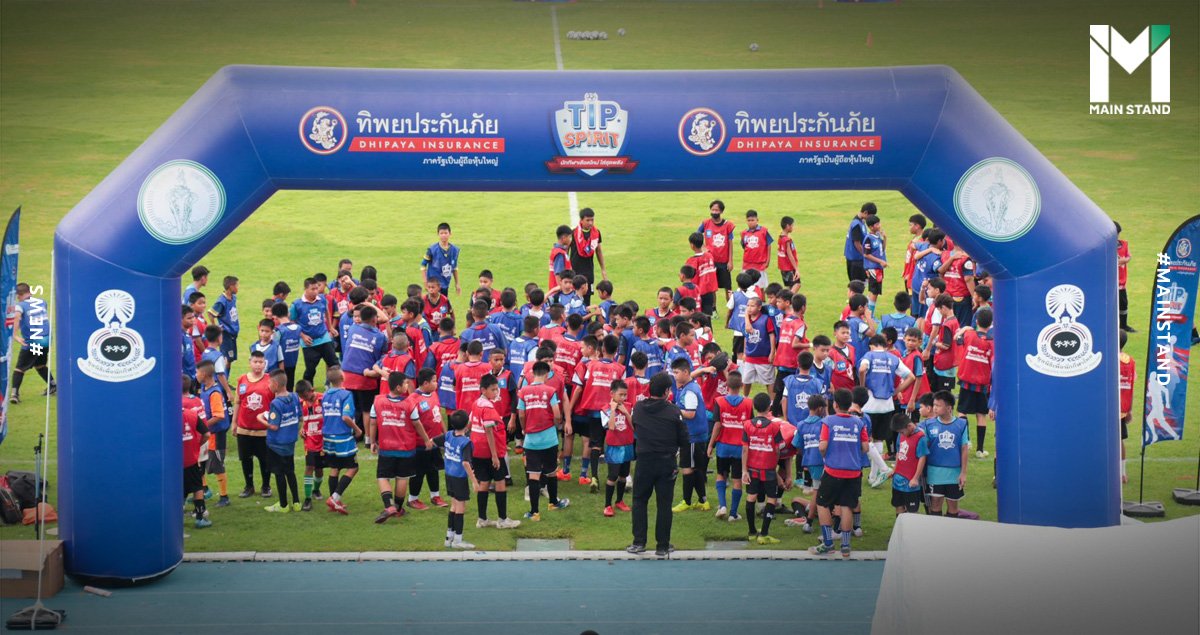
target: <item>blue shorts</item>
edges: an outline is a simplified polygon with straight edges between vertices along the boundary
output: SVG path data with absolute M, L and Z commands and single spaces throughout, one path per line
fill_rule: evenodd
M 608 446 L 604 449 L 605 463 L 613 465 L 627 463 L 633 459 L 633 444 L 628 445 Z
M 357 451 L 357 444 L 353 435 L 338 435 L 333 437 L 326 435 L 323 440 L 323 451 L 328 455 L 340 457 L 352 457 L 356 455 Z
M 742 451 L 743 447 L 739 445 L 727 444 L 728 443 L 717 442 L 715 445 L 715 455 L 719 458 L 735 458 L 740 459 L 742 455 Z
M 232 334 L 228 332 L 224 332 L 222 336 L 222 342 L 219 349 L 229 362 L 235 361 L 237 358 L 237 334 Z

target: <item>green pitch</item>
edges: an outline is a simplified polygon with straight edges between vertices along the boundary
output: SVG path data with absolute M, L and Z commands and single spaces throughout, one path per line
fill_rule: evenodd
M 1135 258 L 1130 267 L 1131 324 L 1140 330 L 1126 347 L 1144 372 L 1154 253 L 1198 201 L 1197 7 L 1192 2 L 919 2 L 871 6 L 802 2 L 585 2 L 557 5 L 509 2 L 121 2 L 0 2 L 0 209 L 24 205 L 21 279 L 50 290 L 50 239 L 57 222 L 219 68 L 228 64 L 411 68 L 555 69 L 551 12 L 556 11 L 566 69 L 788 68 L 940 64 L 951 65 L 1079 187 L 1124 227 Z M 546 252 L 556 226 L 568 220 L 567 197 L 561 194 L 281 192 L 202 261 L 214 271 L 210 299 L 224 274 L 240 276 L 244 329 L 251 332 L 257 305 L 278 279 L 293 286 L 317 270 L 332 274 L 339 257 L 377 266 L 383 287 L 398 293 L 418 278 L 419 258 L 438 221 L 449 221 L 463 250 L 461 273 L 469 290 L 479 269 L 491 268 L 500 286 L 544 281 Z M 796 217 L 801 269 L 813 332 L 827 332 L 845 300 L 842 241 L 849 216 L 865 200 L 877 201 L 897 259 L 912 206 L 895 192 L 702 192 L 672 194 L 579 194 L 579 204 L 596 209 L 617 297 L 649 305 L 658 287 L 675 283 L 677 268 L 687 255 L 686 235 L 704 218 L 709 200 L 722 197 L 740 227 L 742 211 L 754 207 L 774 232 L 782 214 Z M 380 527 L 369 522 L 379 507 L 371 462 L 349 491 L 350 517 L 318 511 L 278 517 L 262 513 L 263 499 L 236 500 L 230 509 L 213 509 L 213 529 L 189 532 L 188 550 L 322 551 L 440 549 L 446 515 L 424 511 Z M 1173 26 L 1172 114 L 1158 117 L 1088 116 L 1087 26 L 1114 24 L 1129 36 L 1152 23 Z M 517 537 L 570 538 L 577 549 L 620 548 L 629 542 L 629 519 L 601 517 L 602 498 L 572 484 L 564 488 L 573 506 L 513 532 L 473 529 L 474 503 L 468 515 L 467 539 L 486 549 L 510 549 Z M 1170 503 L 1170 490 L 1195 483 L 1200 386 L 1192 386 L 1188 440 L 1151 446 L 1146 467 L 1146 497 L 1166 501 L 1169 518 L 1199 511 Z M 31 376 L 24 385 L 25 402 L 10 409 L 11 434 L 0 450 L 2 469 L 32 469 L 32 447 L 45 417 L 41 380 Z M 709 540 L 744 540 L 745 525 L 715 521 L 709 512 L 676 515 L 675 544 L 698 550 Z M 893 520 L 887 487 L 864 496 L 865 537 L 854 541 L 857 549 L 885 549 Z M 971 459 L 964 507 L 995 519 L 992 462 Z M 1146 101 L 1148 72 L 1125 78 L 1113 71 L 1113 100 Z M 1134 425 L 1125 497 L 1137 498 L 1138 425 Z M 816 541 L 777 523 L 782 548 L 804 548 Z M 606 30 L 610 40 L 591 42 L 565 40 L 568 30 Z M 122 497 L 122 482 L 111 482 L 112 509 L 147 503 Z M 240 468 L 230 452 L 230 492 L 241 490 Z M 510 516 L 526 511 L 518 487 L 510 499 Z M 29 537 L 31 529 L 0 528 L 0 538 Z M 898 289 L 899 275 L 892 275 L 880 304 Z M 146 425 L 131 411 L 128 425 Z

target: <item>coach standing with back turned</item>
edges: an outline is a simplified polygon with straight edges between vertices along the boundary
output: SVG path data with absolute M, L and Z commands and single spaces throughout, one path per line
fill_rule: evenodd
M 673 381 L 667 373 L 659 373 L 650 378 L 648 398 L 636 405 L 631 415 L 636 441 L 637 469 L 634 476 L 632 522 L 633 542 L 627 549 L 628 553 L 639 554 L 646 551 L 648 515 L 647 507 L 652 491 L 655 495 L 657 507 L 655 532 L 657 545 L 655 555 L 663 558 L 675 549 L 670 542 L 672 518 L 671 506 L 677 472 L 677 453 L 688 445 L 688 434 L 679 410 L 668 398 Z

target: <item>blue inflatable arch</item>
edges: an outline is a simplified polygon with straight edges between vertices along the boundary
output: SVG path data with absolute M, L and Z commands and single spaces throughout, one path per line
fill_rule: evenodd
M 435 71 L 249 67 L 225 67 L 61 221 L 55 237 L 61 538 L 67 542 L 67 571 L 80 578 L 134 583 L 169 573 L 182 560 L 179 290 L 182 275 L 278 190 L 671 191 L 894 189 L 901 192 L 994 275 L 997 315 L 994 389 L 999 396 L 997 425 L 999 517 L 1004 522 L 1073 527 L 1107 526 L 1119 523 L 1116 284 L 1112 221 L 953 71 L 945 67 L 757 71 L 573 72 Z M 136 502 L 114 513 L 111 500 L 113 482 L 121 483 L 123 500 Z

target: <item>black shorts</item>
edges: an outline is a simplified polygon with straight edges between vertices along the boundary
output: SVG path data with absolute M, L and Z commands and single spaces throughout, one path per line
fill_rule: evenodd
M 225 474 L 226 470 L 224 462 L 225 456 L 225 450 L 221 449 L 214 450 L 210 449 L 208 453 L 208 458 L 205 462 L 204 467 L 205 473 L 216 475 Z M 219 433 L 223 435 L 225 433 Z
M 799 274 L 795 271 L 781 271 L 783 286 L 789 289 L 795 284 L 799 283 Z
M 305 463 L 306 467 L 312 467 L 317 470 L 321 470 L 325 467 L 326 461 L 323 455 L 320 451 L 306 451 L 305 456 Z
M 775 470 L 760 470 L 752 469 L 750 472 L 750 479 L 745 485 L 745 490 L 748 495 L 760 496 L 764 498 L 776 498 L 778 491 L 778 478 Z
M 185 499 L 203 488 L 203 467 L 198 463 L 184 468 L 183 469 L 183 492 Z
M 446 476 L 445 480 L 448 494 L 453 501 L 465 502 L 470 499 L 470 494 L 469 479 L 465 477 Z
M 690 442 L 687 447 L 686 451 L 681 450 L 680 456 L 679 469 L 685 469 L 706 470 L 708 465 L 707 442 Z
M 437 448 L 426 450 L 428 449 L 418 448 L 414 457 L 414 475 L 419 476 L 444 469 L 444 460 L 442 455 Z
M 895 413 L 894 411 L 883 413 L 869 413 L 871 425 L 871 436 L 874 441 L 887 441 L 895 436 L 891 429 L 891 420 Z
M 735 334 L 732 339 L 732 354 L 734 358 L 744 352 L 744 336 L 737 334 Z
M 595 434 L 598 428 L 602 437 L 604 430 L 598 417 L 586 415 L 572 415 L 572 432 L 577 437 L 591 440 Z
M 543 449 L 533 450 L 526 449 L 524 453 L 526 464 L 525 471 L 532 473 L 546 474 L 548 475 L 553 473 L 557 467 L 558 463 L 558 447 L 552 447 Z
M 728 290 L 732 289 L 732 280 L 729 268 L 728 263 L 715 263 L 715 271 L 717 280 L 718 288 Z
M 380 455 L 377 462 L 376 475 L 376 479 L 394 479 L 399 478 L 404 479 L 414 477 L 414 457 L 402 457 L 394 456 L 392 457 Z
M 500 457 L 499 468 L 494 468 L 490 459 L 486 458 L 472 457 L 471 461 L 473 470 L 477 481 L 482 482 L 495 482 L 504 481 L 508 474 L 506 463 L 503 457 Z
M 46 367 L 48 356 L 48 347 L 41 347 L 41 354 L 35 354 L 31 351 L 24 348 L 20 350 L 15 368 L 17 371 L 24 372 L 32 368 L 41 368 Z
M 929 487 L 931 497 L 943 497 L 948 500 L 955 501 L 962 499 L 965 495 L 964 490 L 956 483 L 945 485 L 933 485 Z
M 982 392 L 962 387 L 960 390 L 957 405 L 958 413 L 966 415 L 977 414 L 986 415 L 989 411 L 988 404 L 989 396 L 989 392 Z
M 356 412 L 365 415 L 369 415 L 373 407 L 375 397 L 379 394 L 377 390 L 350 390 L 355 403 Z M 361 420 L 361 417 L 356 418 Z
M 849 281 L 857 280 L 866 281 L 866 275 L 862 260 L 846 260 L 847 272 Z
M 715 291 L 700 295 L 700 311 L 706 315 L 710 316 L 714 314 L 716 306 L 716 296 Z
M 858 505 L 862 489 L 862 477 L 842 478 L 833 476 L 826 472 L 823 476 L 817 494 L 817 504 L 831 510 L 836 506 L 853 508 Z
M 893 488 L 891 497 L 892 507 L 897 508 L 903 508 L 910 513 L 915 513 L 919 510 L 924 498 L 922 491 L 907 492 L 899 490 Z
M 718 456 L 716 459 L 716 470 L 718 474 L 728 479 L 742 480 L 743 466 L 741 457 L 733 457 L 727 458 Z
M 883 293 L 882 288 L 882 281 L 874 279 L 872 276 L 867 276 L 866 286 L 868 293 L 877 296 L 881 295 Z
M 358 464 L 356 459 L 356 455 L 342 456 L 341 457 L 334 455 L 326 454 L 323 458 L 324 467 L 334 470 L 353 469 L 358 469 Z
M 1121 419 L 1120 423 L 1121 429 L 1121 439 L 1124 440 L 1128 438 L 1128 425 L 1129 417 Z

